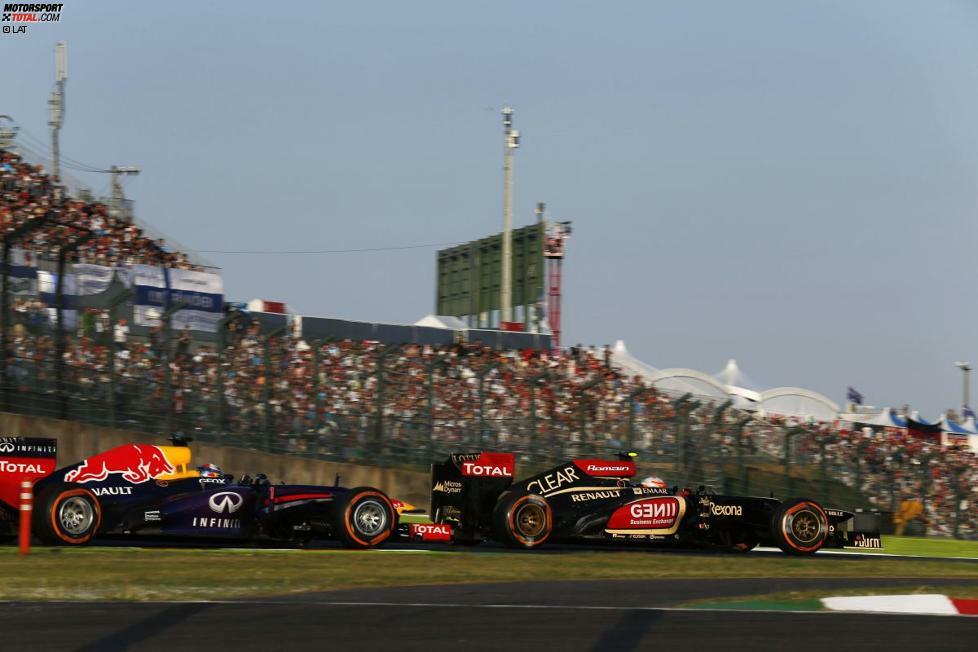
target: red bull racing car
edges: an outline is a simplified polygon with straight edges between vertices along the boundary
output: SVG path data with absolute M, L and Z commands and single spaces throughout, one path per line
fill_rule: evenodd
M 744 552 L 758 545 L 776 546 L 789 555 L 810 555 L 824 547 L 882 548 L 877 516 L 825 508 L 810 498 L 797 498 L 783 501 L 767 497 L 731 496 L 700 490 L 647 486 L 630 480 L 636 473 L 636 463 L 627 456 L 617 460 L 573 460 L 526 479 L 514 481 L 514 455 L 503 453 L 452 454 L 445 462 L 432 465 L 431 515 L 437 531 L 430 534 L 472 544 L 490 537 L 511 547 L 534 548 L 549 542 L 638 542 L 650 545 L 717 548 Z M 429 540 L 429 531 L 413 530 L 417 539 Z
M 383 491 L 369 487 L 348 488 L 333 486 L 271 484 L 263 475 L 237 480 L 211 464 L 193 468 L 188 439 L 174 438 L 171 446 L 125 444 L 56 470 L 56 439 L 0 438 L 0 532 L 15 533 L 21 499 L 20 480 L 33 479 L 33 505 L 32 530 L 35 537 L 48 544 L 84 545 L 101 535 L 140 535 L 219 540 L 268 540 L 304 542 L 314 539 L 334 539 L 351 548 L 373 547 L 388 539 L 397 528 L 399 511 L 411 507 L 389 498 Z

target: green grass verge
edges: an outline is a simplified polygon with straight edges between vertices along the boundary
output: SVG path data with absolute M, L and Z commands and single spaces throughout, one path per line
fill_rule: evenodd
M 593 551 L 514 554 L 469 550 L 455 552 L 310 550 L 306 551 L 214 550 L 112 548 L 59 549 L 38 547 L 26 558 L 18 557 L 15 548 L 0 548 L 0 600 L 146 600 L 213 599 L 284 594 L 352 587 L 478 582 L 595 579 L 847 577 L 961 577 L 978 579 L 978 563 L 880 559 L 818 559 L 762 556 L 675 555 L 644 551 Z
M 892 554 L 937 557 L 955 557 L 978 558 L 978 541 L 966 541 L 950 539 L 942 539 L 915 537 L 899 537 L 883 535 L 882 540 L 884 548 L 882 552 Z

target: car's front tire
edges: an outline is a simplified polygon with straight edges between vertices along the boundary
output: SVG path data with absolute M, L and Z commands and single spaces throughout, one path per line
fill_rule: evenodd
M 389 498 L 382 491 L 369 487 L 360 487 L 350 490 L 336 502 L 332 523 L 334 535 L 344 545 L 351 548 L 369 548 L 379 545 L 390 537 L 396 526 L 394 510 Z
M 772 523 L 772 535 L 775 542 L 784 553 L 795 555 L 812 555 L 824 546 L 829 534 L 829 524 L 827 516 L 821 506 L 813 500 L 802 498 L 796 498 L 784 502 L 775 513 Z
M 102 514 L 101 505 L 96 495 L 90 490 L 80 485 L 68 483 L 58 483 L 43 490 L 36 499 L 32 520 L 34 533 L 45 543 L 51 545 L 83 545 L 89 543 L 99 530 Z

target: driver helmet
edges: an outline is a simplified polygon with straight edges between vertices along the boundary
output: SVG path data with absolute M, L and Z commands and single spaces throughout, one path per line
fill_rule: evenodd
M 645 487 L 653 487 L 665 489 L 667 486 L 666 482 L 662 479 L 658 477 L 653 476 L 649 476 L 642 480 L 640 484 Z
M 200 477 L 209 478 L 219 478 L 225 475 L 223 471 L 215 464 L 205 464 L 197 467 Z

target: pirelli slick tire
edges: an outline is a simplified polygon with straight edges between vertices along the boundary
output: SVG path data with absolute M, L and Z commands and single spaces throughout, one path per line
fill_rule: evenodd
M 32 519 L 33 533 L 46 544 L 79 546 L 87 544 L 98 533 L 101 523 L 102 509 L 98 497 L 89 489 L 77 484 L 65 483 L 58 483 L 43 490 L 35 499 Z
M 537 547 L 547 541 L 551 534 L 553 525 L 553 516 L 551 508 L 546 499 L 536 494 L 524 494 L 504 493 L 498 500 L 493 513 L 493 528 L 495 536 L 500 542 L 509 547 L 529 549 Z
M 812 555 L 824 546 L 829 534 L 829 524 L 827 516 L 821 506 L 812 500 L 801 497 L 784 501 L 775 514 L 772 523 L 772 537 L 782 552 L 793 555 Z
M 369 487 L 359 487 L 350 490 L 336 501 L 333 512 L 332 527 L 335 537 L 346 547 L 363 549 L 377 546 L 389 538 L 396 527 L 395 511 L 389 498 L 382 491 Z

